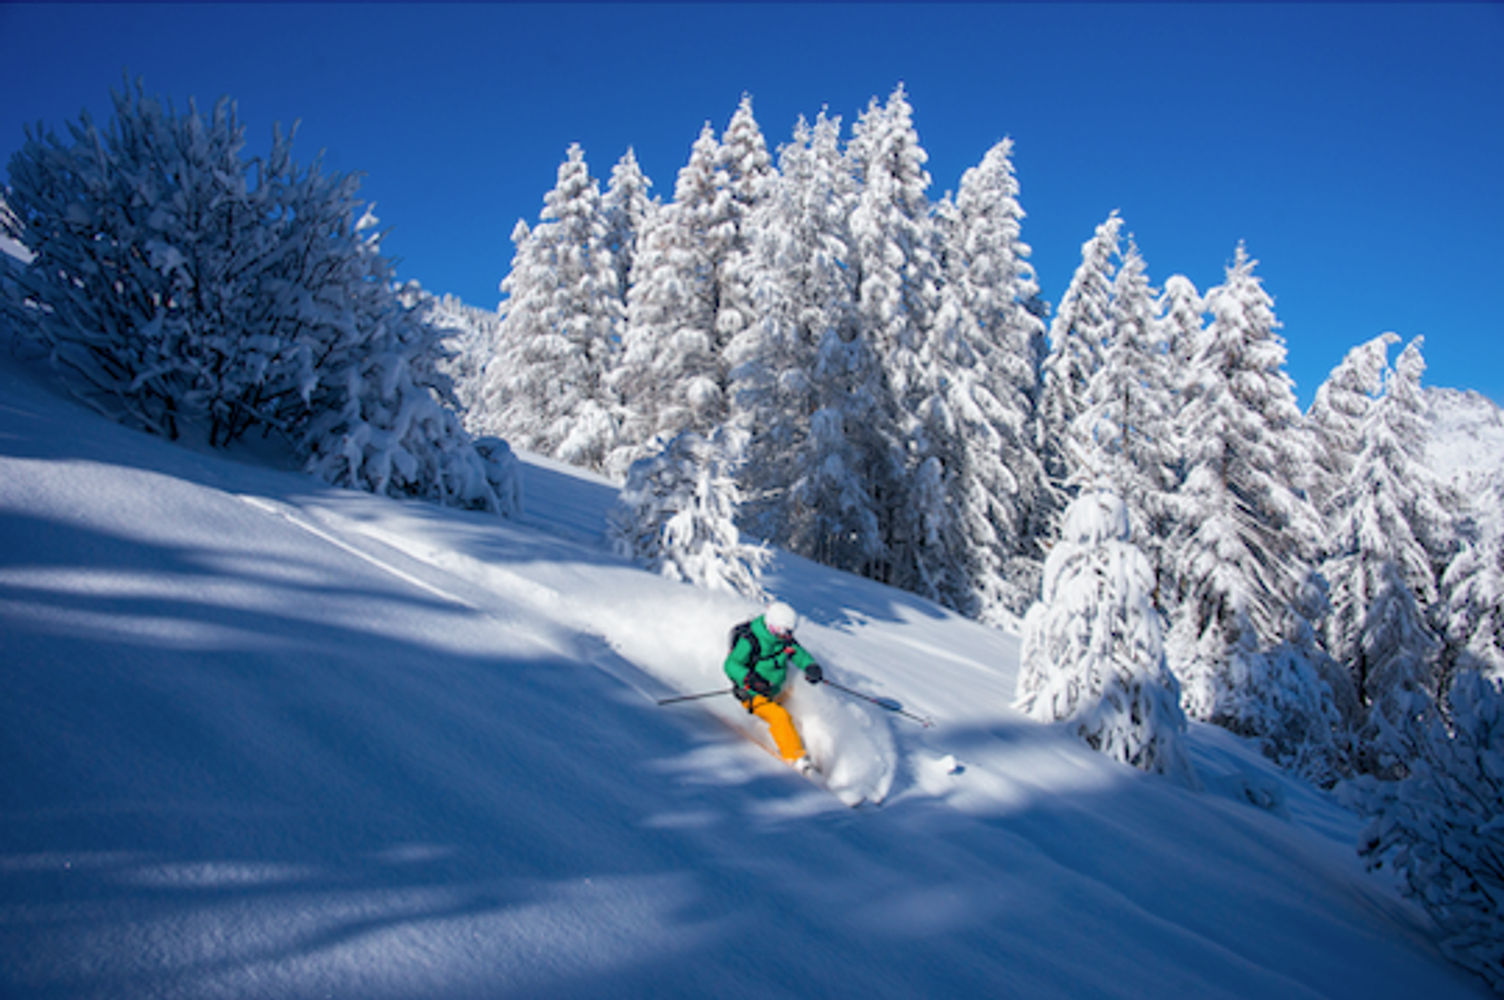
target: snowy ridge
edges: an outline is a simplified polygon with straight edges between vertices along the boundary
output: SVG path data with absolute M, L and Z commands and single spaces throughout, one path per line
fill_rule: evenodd
M 654 697 L 718 687 L 727 630 L 748 604 L 652 577 L 609 554 L 586 527 L 612 500 L 609 485 L 541 462 L 527 465 L 528 516 L 516 522 L 334 489 L 306 477 L 189 450 L 109 424 L 0 364 L 0 626 L 6 638 L 0 724 L 7 764 L 0 786 L 0 993 L 8 997 L 769 997 L 1468 997 L 1486 994 L 1431 946 L 1424 914 L 1362 868 L 1352 848 L 1358 822 L 1324 796 L 1272 769 L 1231 734 L 1193 724 L 1187 744 L 1207 791 L 1197 794 L 1115 763 L 1011 709 L 1019 641 L 901 592 L 779 554 L 768 585 L 806 615 L 799 636 L 839 680 L 937 719 L 927 730 L 820 689 L 795 689 L 796 711 L 811 741 L 849 768 L 872 762 L 885 804 L 850 811 L 727 731 L 709 712 L 739 721 L 732 699 L 659 708 Z

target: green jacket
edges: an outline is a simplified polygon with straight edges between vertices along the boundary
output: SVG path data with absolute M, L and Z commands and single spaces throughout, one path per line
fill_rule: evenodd
M 816 662 L 792 637 L 781 639 L 774 636 L 767 628 L 762 615 L 749 622 L 754 642 L 743 636 L 735 641 L 724 663 L 724 671 L 737 687 L 744 689 L 749 672 L 755 670 L 768 684 L 774 697 L 781 691 L 786 681 L 790 663 L 802 671 Z

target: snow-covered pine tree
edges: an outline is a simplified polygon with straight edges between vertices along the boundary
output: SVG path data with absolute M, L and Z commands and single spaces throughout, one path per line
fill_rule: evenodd
M 1111 489 L 1086 487 L 1064 513 L 1061 537 L 1046 559 L 1041 599 L 1026 615 L 1016 705 L 1041 722 L 1061 721 L 1097 751 L 1146 771 L 1162 773 L 1191 788 L 1199 785 L 1183 739 L 1187 721 L 1179 703 L 1178 684 L 1164 661 L 1161 619 L 1151 600 L 1154 583 L 1153 568 L 1132 543 L 1128 510 Z
M 745 97 L 731 121 L 723 145 L 707 122 L 677 180 L 673 203 L 655 212 L 640 246 L 629 297 L 623 364 L 617 383 L 625 405 L 624 441 L 611 465 L 621 467 L 650 450 L 654 436 L 671 437 L 686 429 L 706 433 L 731 418 L 731 369 L 734 355 L 727 346 L 750 329 L 757 315 L 752 298 L 753 267 L 745 217 L 770 193 L 774 173 L 764 140 L 752 115 L 750 99 Z
M 35 134 L 13 159 L 10 171 L 28 245 L 37 255 L 19 279 L 32 329 L 77 391 L 108 413 L 170 437 L 189 427 L 201 428 L 211 444 L 223 444 L 256 427 L 281 433 L 314 472 L 333 482 L 394 495 L 413 496 L 508 513 L 517 509 L 517 481 L 509 453 L 499 441 L 490 462 L 458 424 L 449 380 L 437 370 L 444 352 L 415 295 L 397 289 L 392 261 L 381 254 L 374 216 L 358 202 L 358 177 L 301 168 L 292 161 L 291 138 L 276 131 L 268 157 L 250 164 L 239 159 L 243 133 L 227 98 L 205 120 L 193 105 L 181 115 L 138 87 L 113 96 L 116 114 L 104 133 L 86 116 L 70 128 L 73 144 Z
M 1327 649 L 1349 667 L 1362 712 L 1363 769 L 1387 771 L 1390 734 L 1404 727 L 1404 713 L 1419 704 L 1432 704 L 1440 694 L 1437 675 L 1439 644 L 1427 617 L 1440 598 L 1430 552 L 1421 539 L 1421 526 L 1432 525 L 1432 534 L 1441 535 L 1444 515 L 1434 498 L 1430 477 L 1423 464 L 1423 397 L 1418 383 L 1423 369 L 1418 342 L 1412 342 L 1384 375 L 1382 395 L 1368 407 L 1360 428 L 1361 450 L 1351 464 L 1345 484 L 1333 497 L 1332 553 L 1323 569 L 1332 586 L 1332 613 L 1327 620 Z M 1389 342 L 1382 338 L 1373 343 L 1381 353 Z
M 942 313 L 960 324 L 955 330 L 967 350 L 964 378 L 951 380 L 959 400 L 954 408 L 961 420 L 959 489 L 952 500 L 957 509 L 956 525 L 962 536 L 954 548 L 969 565 L 967 573 L 982 621 L 1004 621 L 1025 611 L 1037 592 L 1044 551 L 1034 517 L 1048 489 L 1034 445 L 1033 414 L 1044 325 L 1026 306 L 1039 295 L 1026 244 L 1021 241 L 1021 210 L 1011 158 L 1012 141 L 1004 140 L 988 150 L 981 163 L 964 174 L 954 203 L 941 202 L 949 221 L 943 241 L 946 280 Z
M 1176 274 L 1168 278 L 1156 306 L 1160 329 L 1159 338 L 1164 345 L 1169 379 L 1168 411 L 1174 416 L 1162 426 L 1162 431 L 1169 436 L 1168 451 L 1176 456 L 1170 469 L 1175 494 L 1169 498 L 1173 509 L 1172 523 L 1164 527 L 1164 535 L 1174 538 L 1180 517 L 1178 506 L 1178 491 L 1185 474 L 1185 445 L 1179 436 L 1182 428 L 1178 417 L 1186 396 L 1185 382 L 1204 330 L 1205 317 L 1202 297 L 1191 280 L 1183 275 Z M 1159 573 L 1158 605 L 1172 622 L 1178 617 L 1178 597 L 1182 588 L 1174 576 L 1175 560 L 1161 557 L 1156 566 Z
M 902 477 L 895 410 L 873 340 L 863 332 L 857 301 L 860 277 L 850 220 L 858 205 L 859 186 L 850 152 L 840 150 L 840 121 L 820 114 L 808 137 L 808 155 L 799 152 L 800 138 L 784 152 L 793 154 L 780 187 L 792 201 L 792 225 L 781 239 L 780 256 L 762 258 L 765 264 L 782 270 L 795 287 L 783 292 L 774 273 L 763 271 L 770 280 L 760 292 L 760 306 L 769 320 L 780 321 L 779 295 L 787 294 L 793 326 L 811 338 L 814 353 L 809 373 L 810 411 L 806 451 L 795 453 L 786 503 L 786 534 L 774 530 L 769 537 L 786 539 L 788 547 L 821 563 L 868 576 L 882 577 L 889 565 L 885 520 L 889 501 Z M 797 388 L 801 373 L 790 370 L 783 379 Z
M 1417 335 L 1400 353 L 1395 362 L 1392 377 L 1386 379 L 1384 394 L 1386 407 L 1391 407 L 1389 419 L 1397 437 L 1404 440 L 1413 457 L 1415 498 L 1409 512 L 1411 526 L 1429 558 L 1432 578 L 1439 581 L 1459 545 L 1457 530 L 1462 502 L 1443 485 L 1432 471 L 1426 456 L 1426 441 L 1430 407 L 1422 382 L 1425 366 L 1422 350 L 1424 338 Z M 1433 603 L 1426 608 L 1429 619 L 1439 608 Z M 1433 631 L 1438 624 L 1432 619 Z
M 717 153 L 717 187 L 724 197 L 718 201 L 717 231 L 713 243 L 720 250 L 715 260 L 715 331 L 726 361 L 729 415 L 735 416 L 737 370 L 742 363 L 761 354 L 765 341 L 757 327 L 758 305 L 753 301 L 757 269 L 753 233 L 748 221 L 772 196 L 777 175 L 763 135 L 753 115 L 751 95 L 744 95 L 726 130 Z
M 1113 330 L 1092 387 L 1092 404 L 1078 417 L 1075 450 L 1080 470 L 1075 476 L 1084 488 L 1096 483 L 1155 496 L 1142 507 L 1159 513 L 1162 530 L 1177 526 L 1167 462 L 1161 461 L 1163 442 L 1155 439 L 1169 436 L 1167 415 L 1159 416 L 1170 395 L 1162 388 L 1169 375 L 1151 331 L 1156 327 L 1151 294 L 1131 249 L 1114 283 Z M 1227 666 L 1223 710 L 1239 732 L 1253 738 L 1269 758 L 1325 788 L 1349 772 L 1346 732 L 1331 693 L 1331 681 L 1345 682 L 1344 672 L 1320 647 L 1310 623 L 1324 614 L 1326 596 L 1321 577 L 1309 573 L 1282 624 L 1283 631 L 1269 640 L 1270 649 L 1235 656 Z M 1156 583 L 1151 593 L 1156 607 L 1162 606 L 1171 560 L 1168 537 L 1135 530 L 1135 547 L 1152 546 L 1164 562 L 1159 567 L 1150 559 Z M 1151 460 L 1147 476 L 1132 459 L 1141 432 L 1149 439 L 1142 447 Z M 1134 397 L 1162 392 L 1152 409 Z M 1135 340 L 1152 356 L 1146 361 L 1137 355 Z M 1128 436 L 1120 432 L 1127 412 Z M 1136 516 L 1128 504 L 1130 520 Z
M 1211 317 L 1189 370 L 1179 435 L 1186 448 L 1186 477 L 1179 493 L 1180 519 L 1174 540 L 1172 574 L 1181 587 L 1179 611 L 1168 645 L 1170 663 L 1180 681 L 1186 714 L 1250 736 L 1278 739 L 1278 734 L 1263 732 L 1263 706 L 1278 701 L 1291 705 L 1320 705 L 1323 695 L 1318 689 L 1278 693 L 1271 689 L 1287 680 L 1307 681 L 1315 671 L 1272 672 L 1266 653 L 1296 631 L 1291 622 L 1309 585 L 1319 521 L 1303 490 L 1312 455 L 1284 363 L 1285 352 L 1270 298 L 1253 272 L 1255 265 L 1240 243 L 1224 284 L 1208 292 L 1205 303 Z
M 1200 294 L 1191 280 L 1183 275 L 1175 274 L 1167 280 L 1157 306 L 1162 328 L 1161 336 L 1173 369 L 1180 371 L 1188 367 L 1197 350 L 1204 327 L 1204 305 Z M 1180 388 L 1178 383 L 1175 388 L 1178 394 Z
M 736 420 L 749 433 L 748 458 L 740 477 L 746 502 L 743 519 L 761 536 L 823 563 L 853 570 L 867 560 L 865 545 L 851 543 L 850 534 L 873 522 L 861 484 L 850 480 L 861 464 L 846 431 L 844 411 L 853 367 L 861 367 L 852 355 L 868 346 L 857 337 L 847 221 L 855 196 L 855 183 L 844 167 L 839 143 L 840 122 L 821 113 L 812 127 L 800 118 L 791 141 L 780 150 L 780 170 L 771 194 L 747 219 L 754 238 L 758 344 L 735 366 Z M 868 357 L 865 367 L 873 371 L 876 359 Z
M 1356 458 L 1363 448 L 1363 429 L 1366 416 L 1382 389 L 1384 374 L 1388 366 L 1388 347 L 1400 340 L 1396 334 L 1386 333 L 1351 349 L 1318 389 L 1307 413 L 1307 422 L 1314 434 L 1318 458 L 1313 479 L 1313 498 L 1324 517 L 1334 521 L 1339 514 L 1333 505 L 1349 479 Z
M 1175 468 L 1179 460 L 1176 438 L 1172 430 L 1175 396 L 1169 355 L 1156 305 L 1156 292 L 1150 287 L 1143 259 L 1131 238 L 1111 286 L 1106 340 L 1101 346 L 1099 365 L 1089 381 L 1085 406 L 1070 429 L 1077 448 L 1094 448 L 1115 491 L 1125 500 L 1136 533 L 1134 540 L 1155 568 L 1157 580 L 1164 580 L 1170 531 L 1175 522 L 1174 494 L 1178 484 Z
M 639 242 L 646 227 L 648 217 L 657 203 L 647 195 L 652 183 L 641 170 L 630 147 L 613 168 L 606 191 L 601 199 L 601 211 L 605 230 L 604 245 L 609 252 L 616 275 L 624 326 L 632 269 Z
M 1121 219 L 1115 210 L 1096 230 L 1093 237 L 1082 245 L 1082 259 L 1050 325 L 1048 355 L 1044 358 L 1036 427 L 1037 445 L 1053 495 L 1050 514 L 1063 510 L 1068 484 L 1079 466 L 1072 453 L 1073 429 L 1077 419 L 1089 403 L 1091 381 L 1101 363 L 1101 356 L 1111 331 L 1111 301 L 1114 259 L 1120 255 Z
M 735 523 L 739 495 L 734 474 L 741 442 L 735 432 L 723 427 L 708 437 L 685 431 L 664 443 L 657 453 L 634 462 L 609 523 L 609 535 L 617 552 L 666 577 L 710 589 L 731 591 L 750 598 L 763 599 L 760 574 L 770 555 L 764 547 L 743 543 Z
M 708 240 L 725 236 L 716 226 L 716 167 L 719 145 L 708 122 L 693 146 L 688 164 L 678 173 L 674 200 L 651 214 L 634 262 L 621 364 L 612 382 L 623 404 L 622 441 L 608 463 L 612 474 L 623 474 L 632 461 L 651 453 L 655 436 L 671 437 L 685 430 L 708 431 L 726 419 L 723 360 L 715 329 L 715 273 L 718 248 Z
M 921 410 L 931 406 L 938 380 L 929 341 L 939 301 L 940 273 L 927 190 L 931 178 L 923 166 L 927 159 L 912 122 L 912 110 L 901 84 L 882 106 L 874 98 L 856 124 L 847 152 L 861 187 L 850 219 L 859 329 L 882 364 L 881 381 L 858 390 L 868 411 L 861 415 L 864 474 L 883 536 L 884 557 L 865 572 L 894 585 L 923 593 L 935 590 L 926 580 L 943 571 L 951 556 L 936 546 L 948 513 L 937 503 L 944 495 L 931 489 L 916 498 L 907 481 L 932 459 L 944 463 L 943 445 L 922 427 Z M 932 428 L 944 421 L 932 418 Z
M 539 224 L 530 230 L 520 222 L 514 236 L 516 248 L 511 271 L 501 285 L 508 298 L 494 357 L 487 363 L 482 412 L 472 418 L 476 426 L 507 437 L 518 447 L 599 471 L 615 442 L 618 416 L 608 381 L 623 317 L 617 277 L 606 242 L 607 234 L 599 190 L 578 144 L 572 144 L 559 168 L 555 187 L 547 193 Z
M 1399 733 L 1399 751 L 1407 763 L 1407 775 L 1399 781 L 1381 781 L 1367 775 L 1342 787 L 1344 802 L 1370 819 L 1359 840 L 1359 850 L 1372 869 L 1387 864 L 1403 879 L 1402 890 L 1421 901 L 1441 931 L 1441 949 L 1453 960 L 1483 976 L 1496 992 L 1504 994 L 1504 827 L 1504 694 L 1498 682 L 1464 670 L 1452 682 L 1442 714 L 1428 714 Z

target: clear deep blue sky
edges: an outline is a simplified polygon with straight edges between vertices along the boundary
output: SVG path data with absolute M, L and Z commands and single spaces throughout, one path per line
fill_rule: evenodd
M 1154 284 L 1183 272 L 1203 291 L 1219 282 L 1239 240 L 1245 241 L 1276 304 L 1302 405 L 1350 346 L 1386 331 L 1425 336 L 1429 384 L 1478 389 L 1504 404 L 1504 78 L 1504 4 L 1200 5 L 772 5 L 0 5 L 0 163 L 23 142 L 23 124 L 40 121 L 60 131 L 86 107 L 102 121 L 124 69 L 179 105 L 234 96 L 256 153 L 265 149 L 274 122 L 302 119 L 296 150 L 305 162 L 324 149 L 327 169 L 362 171 L 403 277 L 493 308 L 511 257 L 510 233 L 518 217 L 534 222 L 568 144 L 577 140 L 601 179 L 629 144 L 665 200 L 704 121 L 722 131 L 745 91 L 772 147 L 787 139 L 797 117 L 828 108 L 849 126 L 872 98 L 905 83 L 938 198 L 1001 137 L 1013 137 L 1028 241 L 1046 298 L 1057 303 L 1096 224 L 1119 208 L 1146 258 Z

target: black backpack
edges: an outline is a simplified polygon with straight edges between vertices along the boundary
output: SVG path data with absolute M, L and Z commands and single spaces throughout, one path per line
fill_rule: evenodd
M 762 658 L 761 644 L 756 634 L 752 628 L 752 624 L 750 620 L 736 624 L 730 631 L 730 642 L 728 648 L 728 654 L 734 650 L 739 640 L 746 638 L 751 645 L 753 655 L 750 663 L 754 664 Z

